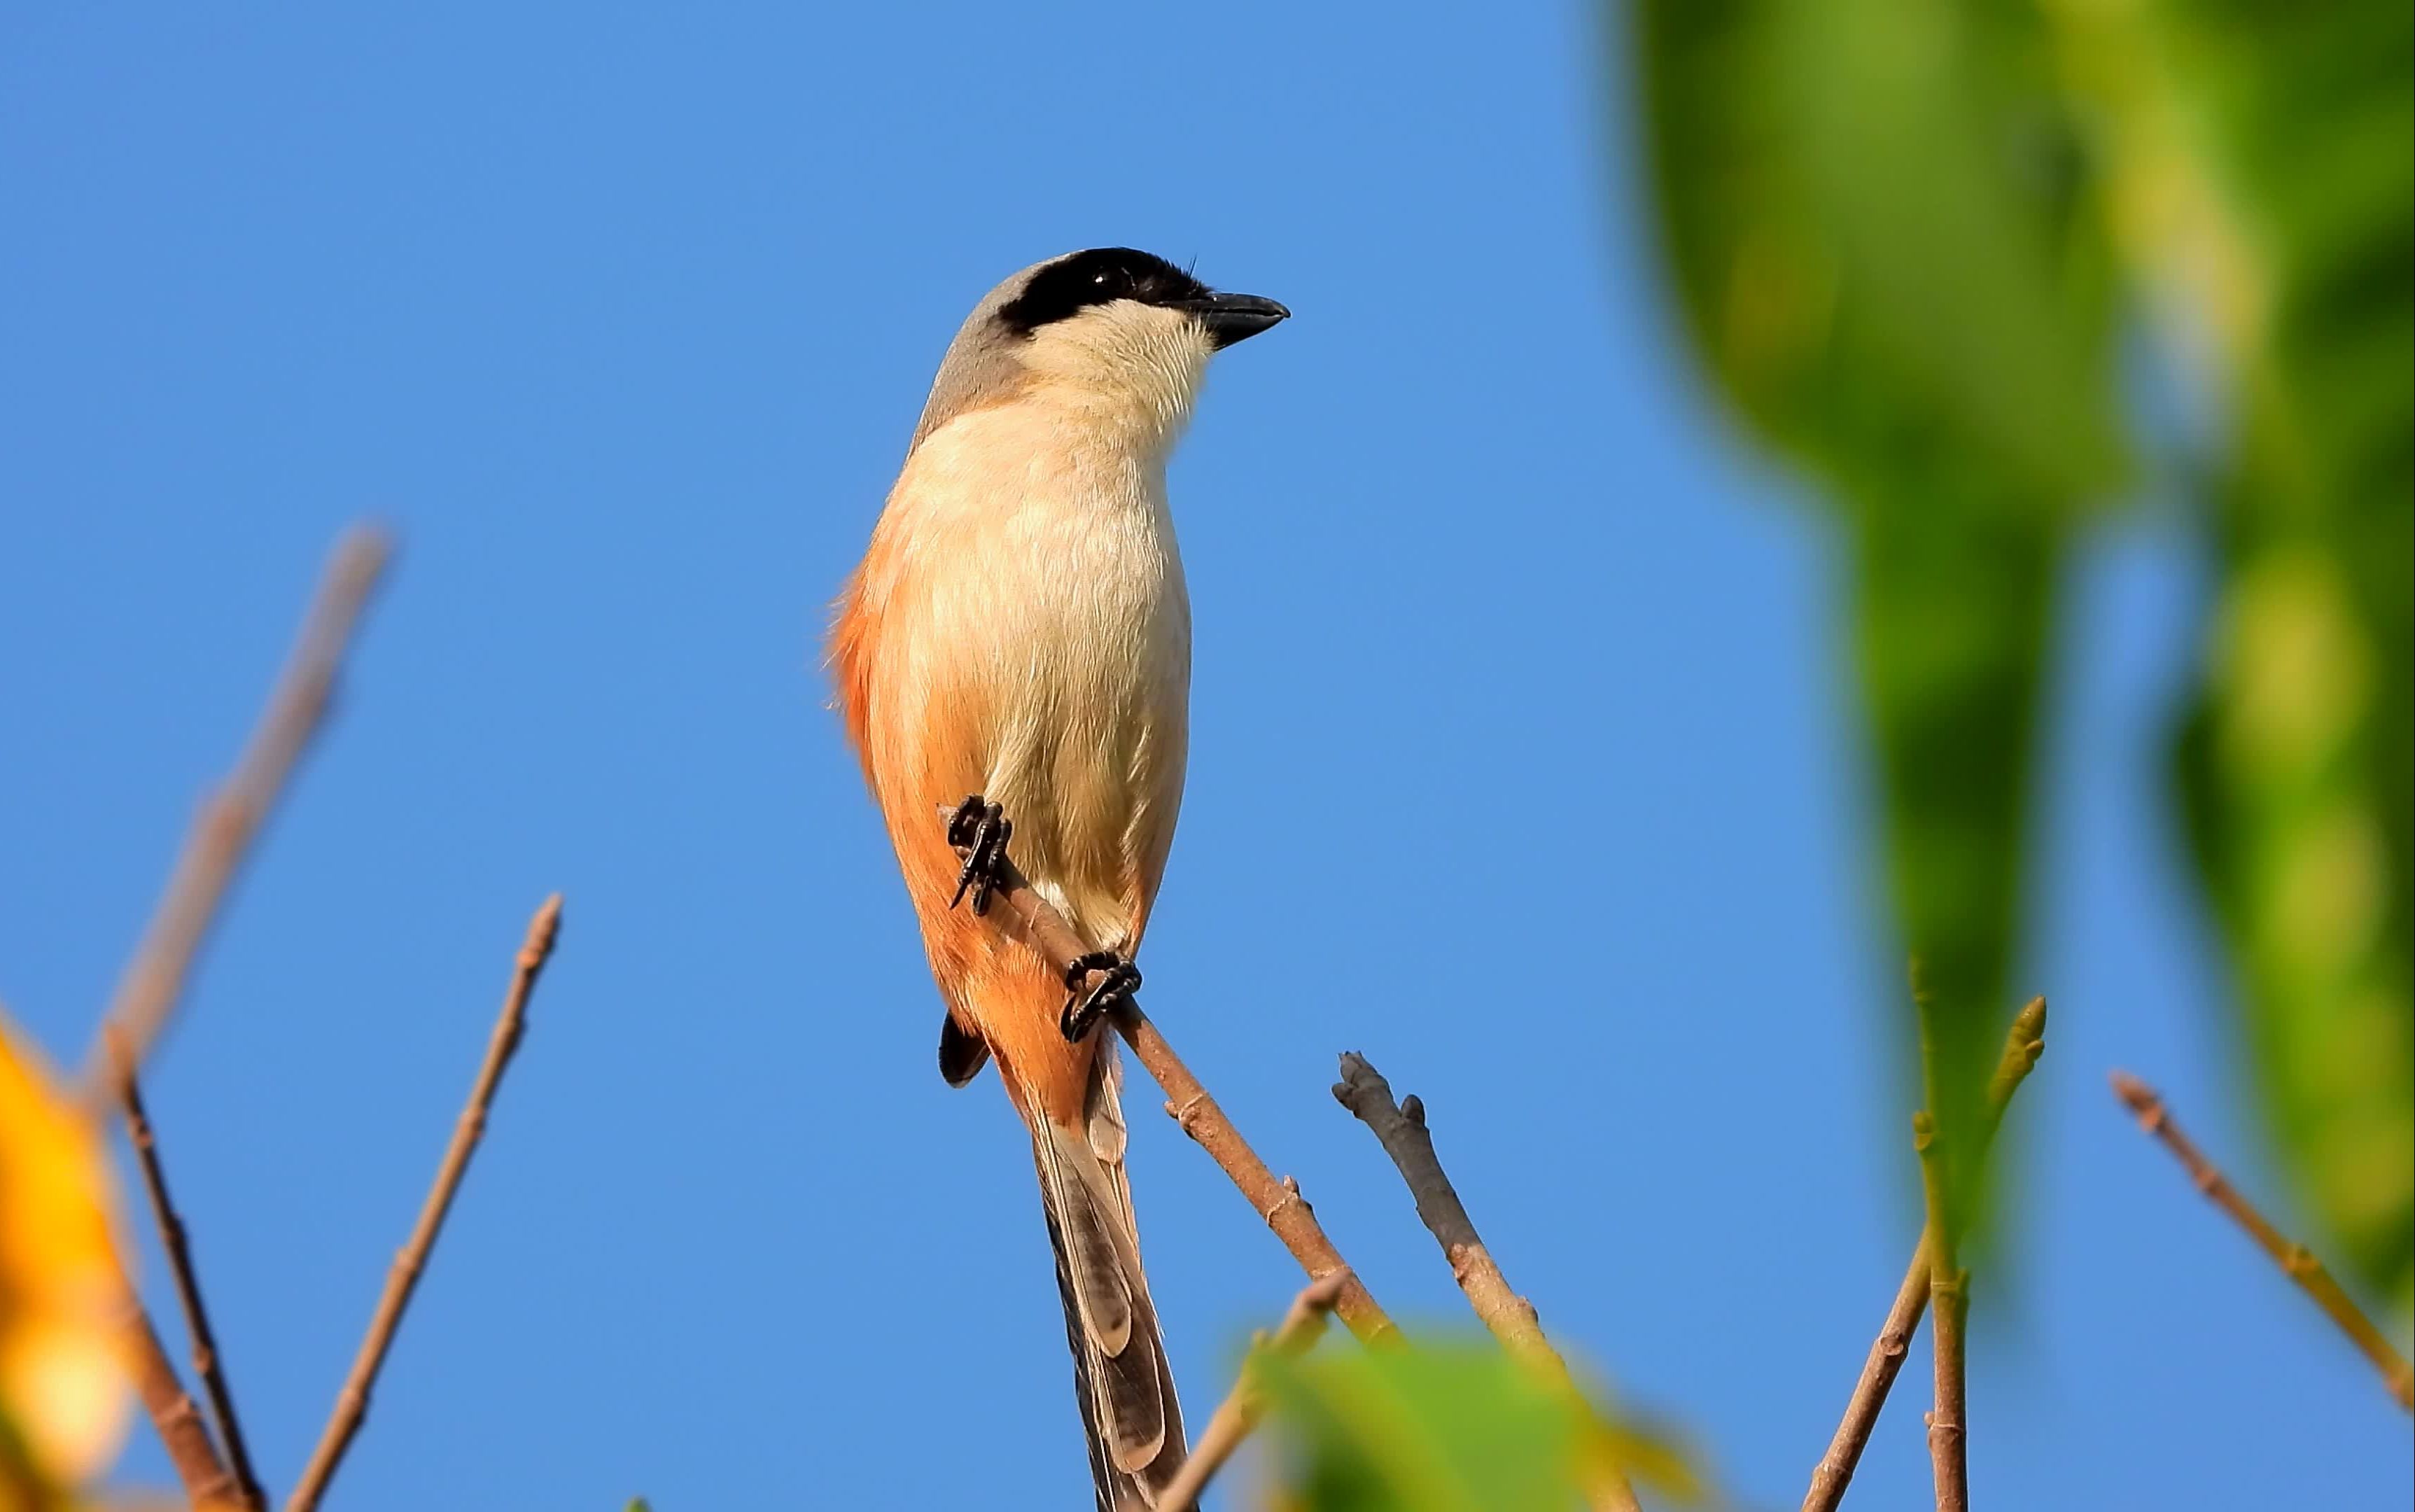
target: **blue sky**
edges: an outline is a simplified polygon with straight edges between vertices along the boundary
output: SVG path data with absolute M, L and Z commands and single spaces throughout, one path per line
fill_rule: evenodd
M 0 37 L 0 996 L 59 1057 L 76 1056 L 198 797 L 240 743 L 330 539 L 355 516 L 390 520 L 406 543 L 327 738 L 275 825 L 150 1083 L 256 1453 L 278 1489 L 298 1472 L 465 1091 L 527 913 L 559 887 L 568 922 L 520 1061 L 334 1498 L 340 1508 L 832 1505 L 1066 1507 L 1087 1493 L 1028 1154 L 993 1082 L 951 1094 L 930 1064 L 938 1010 L 890 860 L 815 669 L 823 607 L 863 543 L 938 354 L 969 303 L 1015 266 L 1086 244 L 1136 244 L 1293 307 L 1297 320 L 1222 359 L 1173 480 L 1198 625 L 1189 804 L 1147 957 L 1151 1012 L 1395 1312 L 1457 1326 L 1464 1309 L 1377 1147 L 1326 1095 L 1337 1050 L 1358 1048 L 1430 1107 L 1440 1145 L 1497 1254 L 1562 1342 L 1692 1433 L 1748 1504 L 1797 1498 L 1910 1251 L 1912 1180 L 1893 1056 L 1898 975 L 1877 906 L 1855 723 L 1839 673 L 1836 545 L 1725 432 L 1673 340 L 1601 22 L 1586 7 L 497 7 L 430 3 L 366 16 L 296 6 L 8 8 Z M 2028 980 L 2055 999 L 2048 1059 L 2016 1113 L 2027 1223 L 1980 1329 L 1972 1393 L 1974 1481 L 1996 1505 L 2403 1507 L 2414 1492 L 2405 1422 L 2360 1362 L 2113 1110 L 2108 1067 L 2146 1074 L 2254 1190 L 2274 1190 L 2241 1106 L 2220 981 L 2160 801 L 2161 736 L 2200 590 L 2182 535 L 2150 510 L 2104 538 L 2071 581 Z M 1136 1094 L 1134 1179 L 1156 1292 L 1195 1421 L 1299 1277 L 1212 1166 Z M 1916 1388 L 1880 1427 L 1856 1505 L 1927 1505 Z M 1315 997 L 1270 986 L 1269 934 L 1332 981 Z M 1404 816 L 1428 884 L 1385 885 Z M 145 1432 L 126 1473 L 167 1479 Z

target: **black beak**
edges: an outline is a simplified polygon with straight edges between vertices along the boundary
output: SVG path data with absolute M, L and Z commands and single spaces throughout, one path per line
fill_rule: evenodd
M 1291 316 L 1287 307 L 1276 301 L 1253 295 L 1220 293 L 1182 302 L 1180 307 L 1191 310 L 1206 329 L 1215 348 L 1222 350 L 1268 329 Z

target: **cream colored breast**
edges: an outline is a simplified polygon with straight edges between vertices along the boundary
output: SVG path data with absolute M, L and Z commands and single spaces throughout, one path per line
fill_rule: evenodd
M 1014 818 L 1017 861 L 1093 931 L 1111 936 L 1132 907 L 1137 852 L 1162 844 L 1178 803 L 1189 681 L 1190 615 L 1177 542 L 1165 498 L 1162 451 L 1102 437 L 1079 406 L 1026 401 L 958 416 L 917 448 L 883 528 L 900 531 L 906 582 L 895 602 L 914 621 L 900 638 L 925 666 L 908 681 L 930 690 L 967 677 L 977 685 L 976 766 L 986 774 L 983 792 Z

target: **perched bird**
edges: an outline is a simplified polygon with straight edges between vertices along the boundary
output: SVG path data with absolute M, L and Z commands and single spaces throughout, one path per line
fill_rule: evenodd
M 945 1006 L 938 1054 L 942 1076 L 961 1086 L 995 1055 L 1006 1093 L 1030 1131 L 1101 1512 L 1151 1507 L 1186 1454 L 1178 1403 L 1139 1254 L 1112 1036 L 1089 1031 L 1102 1010 L 1139 981 L 1132 965 L 1168 856 L 1184 782 L 1192 624 L 1164 475 L 1212 354 L 1288 318 L 1273 300 L 1216 292 L 1164 259 L 1127 247 L 1077 251 L 1017 272 L 978 303 L 946 353 L 866 554 L 838 599 L 830 648 L 839 704 L 892 841 Z M 1062 981 L 1003 918 L 983 919 L 995 858 L 1010 836 L 1019 869 L 1098 951 Z M 950 838 L 974 850 L 962 863 Z

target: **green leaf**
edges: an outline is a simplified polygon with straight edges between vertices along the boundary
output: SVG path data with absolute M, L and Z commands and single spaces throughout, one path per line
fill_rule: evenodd
M 1855 649 L 1883 797 L 1888 884 L 1906 948 L 1926 968 L 1931 1102 L 1950 1158 L 1968 1147 L 1979 1085 L 2011 994 L 2034 720 L 2048 667 L 2056 581 L 2073 528 L 2122 477 L 2122 442 L 2111 357 L 2119 296 L 2170 318 L 2214 361 L 2230 424 L 2204 471 L 2216 587 L 2202 677 L 2177 744 L 2177 777 L 2198 867 L 2233 963 L 2259 1085 L 2287 1169 L 2347 1265 L 2405 1310 L 2415 1301 L 2415 12 L 2402 0 L 2348 0 L 2309 9 L 2230 0 L 1987 1 L 1941 7 L 1919 0 L 1641 0 L 1636 45 L 1661 224 L 1692 345 L 1751 435 L 1800 471 L 1848 528 Z
M 2140 225 L 2141 261 L 2182 238 L 2222 275 L 2199 300 L 2228 368 L 2234 435 L 2219 473 L 2210 522 L 2221 575 L 2202 676 L 2177 745 L 2178 771 L 2196 857 L 2234 964 L 2267 1117 L 2299 1192 L 2348 1268 L 2403 1311 L 2415 1301 L 2415 13 L 2401 0 L 2303 8 L 2167 0 L 2126 27 L 2084 27 L 2075 44 L 2124 63 L 2147 84 L 2118 103 L 2141 200 L 2197 207 L 2186 226 Z
M 1519 1363 L 1488 1340 L 1327 1354 L 1302 1358 L 1261 1351 L 1251 1367 L 1267 1396 L 1291 1464 L 1291 1504 L 1306 1512 L 1562 1512 L 1612 1470 L 1648 1482 L 1675 1502 L 1690 1505 L 1704 1499 L 1704 1478 L 1684 1447 L 1648 1425 L 1602 1413 L 1559 1377 Z
M 1568 1396 L 1554 1392 L 1492 1345 L 1472 1345 L 1335 1352 L 1302 1359 L 1262 1356 L 1261 1377 L 1295 1462 L 1290 1484 L 1304 1512 L 1564 1512 L 1577 1505 L 1581 1419 Z
M 1688 332 L 1709 375 L 1758 441 L 1808 474 L 1852 550 L 1854 648 L 1883 796 L 1885 876 L 1905 949 L 1923 965 L 1931 1106 L 1959 1189 L 1971 1187 L 1984 1085 L 2011 1010 L 2035 714 L 2046 670 L 2057 576 L 2072 527 L 2119 485 L 2126 466 L 2115 390 L 2116 266 L 2095 198 L 2095 166 L 2061 85 L 2051 35 L 2035 7 L 2014 0 L 1942 7 L 1924 0 L 1640 0 L 1637 52 L 1661 224 Z
M 2094 497 L 2120 475 L 2122 449 L 2112 400 L 2110 260 L 2088 191 L 2091 168 L 2055 83 L 2047 36 L 2032 7 L 2007 0 L 1945 7 L 1907 0 L 1643 0 L 1638 47 L 1661 221 L 1688 324 L 1712 375 L 1762 439 L 1828 481 L 1840 505 L 1920 461 L 1990 463 L 1972 475 L 2019 505 L 2054 510 Z
M 2046 677 L 2057 578 L 2073 526 L 2122 479 L 2123 452 L 2112 360 L 2117 298 L 2179 319 L 2188 345 L 2212 355 L 2230 421 L 2209 473 L 2207 528 L 2219 576 L 2202 677 L 2177 745 L 2177 777 L 2197 863 L 2233 963 L 2258 1080 L 2287 1169 L 2349 1268 L 2407 1310 L 2415 1301 L 2415 12 L 2402 0 L 2346 0 L 2308 9 L 2233 1 L 1640 0 L 1636 48 L 1660 220 L 1691 343 L 1752 436 L 1798 469 L 1848 527 L 1855 648 L 1883 795 L 1888 885 L 1905 945 L 1926 968 L 1931 1102 L 1950 1158 L 1967 1148 L 2018 935 L 2032 727 Z

